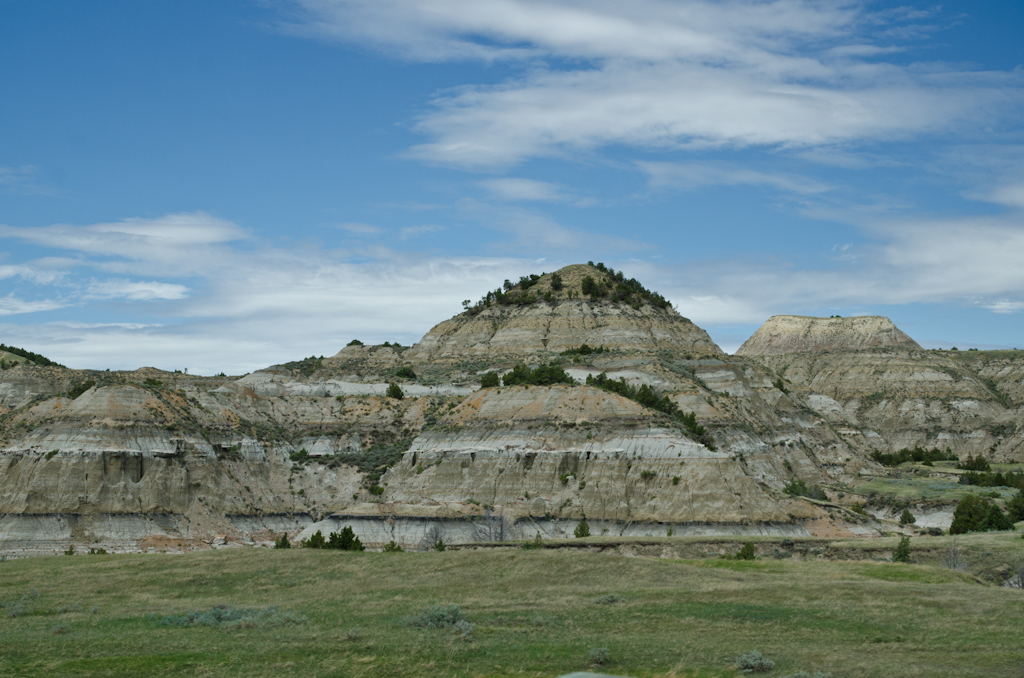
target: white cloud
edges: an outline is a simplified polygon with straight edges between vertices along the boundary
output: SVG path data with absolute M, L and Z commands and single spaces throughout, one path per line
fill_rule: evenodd
M 779 173 L 768 173 L 721 163 L 682 163 L 660 162 L 638 162 L 637 164 L 649 177 L 649 184 L 654 187 L 671 187 L 685 189 L 694 189 L 702 186 L 717 185 L 735 186 L 740 185 L 766 186 L 797 194 L 816 194 L 831 190 L 830 186 L 810 178 Z
M 35 228 L 0 226 L 0 237 L 11 237 L 35 244 L 77 251 L 93 257 L 92 264 L 105 270 L 146 275 L 185 276 L 203 272 L 222 263 L 222 258 L 232 250 L 222 246 L 248 237 L 237 224 L 200 212 L 172 214 L 154 219 L 133 218 L 117 222 L 85 226 L 59 225 Z
M 411 149 L 411 155 L 427 161 L 467 167 L 509 166 L 533 157 L 583 152 L 614 144 L 645 148 L 780 146 L 800 148 L 899 138 L 946 129 L 962 123 L 994 119 L 997 106 L 1021 100 L 1021 73 L 967 73 L 937 63 L 922 67 L 883 62 L 881 56 L 898 48 L 891 33 L 881 45 L 873 34 L 917 17 L 909 13 L 870 14 L 858 3 L 830 3 L 795 0 L 670 1 L 562 0 L 433 0 L 297 0 L 304 16 L 293 30 L 373 46 L 413 60 L 515 59 L 532 66 L 526 75 L 492 86 L 465 86 L 437 96 L 416 127 L 432 140 Z
M 358 236 L 368 236 L 381 234 L 385 231 L 380 227 L 368 224 L 356 222 L 349 222 L 338 225 L 341 229 Z
M 132 301 L 172 300 L 183 299 L 188 295 L 189 289 L 183 285 L 164 283 L 154 281 L 144 282 L 136 282 L 124 279 L 117 279 L 91 283 L 83 299 L 124 299 Z
M 558 184 L 530 179 L 509 177 L 483 180 L 479 182 L 481 186 L 497 197 L 505 200 L 516 201 L 538 201 L 563 202 L 577 200 L 573 196 L 567 193 L 563 187 Z
M 27 301 L 16 297 L 11 293 L 4 297 L 0 297 L 0 316 L 20 314 L 52 310 L 61 308 L 66 305 L 60 302 L 51 300 Z

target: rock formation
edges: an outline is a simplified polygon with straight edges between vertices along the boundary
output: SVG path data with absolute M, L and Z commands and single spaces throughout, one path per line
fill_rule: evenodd
M 770 317 L 737 351 L 736 355 L 748 356 L 789 354 L 809 351 L 836 350 L 853 350 L 890 347 L 914 349 L 920 350 L 920 346 L 893 324 L 888 318 L 876 316 L 821 318 L 783 315 Z
M 703 354 L 721 354 L 720 350 L 705 331 L 677 313 L 668 305 L 660 306 L 636 294 L 626 301 L 615 301 L 620 285 L 610 273 L 588 265 L 574 265 L 540 277 L 524 290 L 522 282 L 510 289 L 510 295 L 534 296 L 538 301 L 529 304 L 484 302 L 432 328 L 405 358 L 415 362 L 510 356 L 538 358 L 547 353 L 558 353 L 585 344 L 594 347 L 646 352 L 664 350 Z M 583 294 L 582 287 L 588 277 L 603 291 L 601 296 Z M 552 289 L 552 279 L 561 278 L 559 289 Z
M 662 298 L 602 266 L 578 265 L 508 285 L 431 330 L 415 347 L 349 345 L 327 360 L 314 358 L 269 367 L 239 378 L 187 376 L 145 368 L 134 372 L 83 371 L 21 362 L 0 371 L 0 556 L 59 552 L 71 542 L 132 551 L 148 544 L 200 544 L 218 533 L 246 543 L 263 542 L 285 530 L 296 536 L 351 525 L 371 548 L 393 539 L 413 549 L 434 534 L 457 541 L 515 536 L 567 536 L 584 515 L 596 534 L 872 534 L 862 518 L 833 503 L 863 478 L 885 473 L 868 455 L 918 445 L 1003 460 L 1024 460 L 1024 355 L 1014 352 L 923 351 L 885 319 L 773 318 L 744 345 L 744 355 L 725 356 L 702 330 L 674 312 Z M 517 363 L 559 363 L 578 385 L 480 387 L 480 374 L 506 371 Z M 601 373 L 636 387 L 648 385 L 683 412 L 692 412 L 707 432 L 699 436 L 666 406 L 658 410 L 583 382 Z M 826 489 L 833 502 L 794 497 L 784 490 L 793 479 Z M 398 383 L 408 397 L 399 400 L 383 395 L 389 382 Z M 579 352 L 582 343 L 603 350 Z

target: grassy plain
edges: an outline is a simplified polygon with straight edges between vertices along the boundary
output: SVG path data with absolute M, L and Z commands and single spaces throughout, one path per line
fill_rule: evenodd
M 800 670 L 830 672 L 834 678 L 880 676 L 1020 676 L 1024 670 L 1024 592 L 980 583 L 972 576 L 931 565 L 765 558 L 755 561 L 665 559 L 566 550 L 472 550 L 420 553 L 359 553 L 236 549 L 175 555 L 72 556 L 0 561 L 0 676 L 36 676 L 546 676 L 584 670 L 632 676 L 735 676 L 734 657 L 755 649 L 778 662 L 769 676 L 784 676 Z M 305 623 L 249 628 L 161 626 L 157 618 L 216 606 L 260 607 L 274 605 L 307 618 Z M 403 620 L 432 604 L 458 604 L 476 626 L 469 642 L 452 630 L 415 628 Z M 1024 559 L 1024 540 L 1009 534 L 961 537 L 968 550 Z M 608 647 L 610 662 L 598 668 L 589 664 L 589 650 Z M 611 593 L 622 600 L 605 604 L 595 602 Z

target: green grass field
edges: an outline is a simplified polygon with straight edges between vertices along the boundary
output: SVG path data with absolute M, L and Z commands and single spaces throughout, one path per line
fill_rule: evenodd
M 769 677 L 819 669 L 840 677 L 957 676 L 1021 676 L 1024 671 L 1024 591 L 983 584 L 972 576 L 933 566 L 864 561 L 728 560 L 673 560 L 565 550 L 478 550 L 397 554 L 237 549 L 177 555 L 52 557 L 0 562 L 0 676 L 554 676 L 583 669 L 632 676 L 735 676 L 735 656 L 755 649 L 777 662 Z M 275 605 L 306 620 L 301 623 L 230 628 L 160 625 L 163 617 L 217 606 L 260 607 Z M 458 604 L 476 626 L 469 641 L 453 630 L 411 627 L 405 619 L 432 604 Z M 1024 539 L 1009 534 L 962 537 L 969 550 L 1024 559 Z M 610 661 L 596 668 L 587 657 L 590 649 L 607 647 Z M 618 602 L 595 602 L 613 593 Z

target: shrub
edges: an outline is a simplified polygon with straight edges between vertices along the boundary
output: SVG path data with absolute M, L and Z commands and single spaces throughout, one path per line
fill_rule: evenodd
M 444 543 L 443 538 L 439 538 L 434 547 L 435 551 L 442 552 L 446 550 L 446 547 Z
M 305 548 L 323 549 L 327 547 L 327 542 L 319 529 L 308 539 L 302 541 L 301 545 Z
M 553 273 L 550 279 L 550 285 L 552 290 L 559 291 L 563 288 L 563 280 L 561 276 L 557 273 Z
M 70 556 L 74 555 L 74 547 L 73 545 L 69 545 L 68 549 L 64 551 L 64 555 Z
M 347 551 L 364 551 L 365 549 L 359 538 L 354 533 L 353 529 L 349 526 L 345 526 L 340 533 L 331 532 L 324 548 Z
M 96 385 L 96 382 L 92 380 L 87 380 L 89 381 L 80 382 L 68 389 L 68 396 L 74 400 Z
M 979 496 L 972 494 L 967 494 L 958 504 L 954 512 L 953 520 L 948 533 L 952 535 L 986 530 L 984 525 L 989 513 L 988 502 Z
M 415 379 L 416 375 L 412 368 L 409 366 L 405 366 L 396 371 L 395 376 L 400 378 Z
M 991 470 L 989 462 L 980 454 L 976 456 L 970 455 L 967 458 L 956 465 L 957 469 L 972 471 L 987 472 Z
M 942 557 L 942 563 L 944 567 L 958 571 L 964 571 L 966 568 L 966 560 L 964 552 L 960 547 L 955 537 L 952 537 L 948 543 L 947 548 Z
M 608 647 L 596 647 L 590 649 L 588 653 L 588 657 L 591 663 L 597 665 L 605 665 L 610 659 L 610 655 Z
M 657 476 L 657 472 L 649 470 L 645 470 L 640 473 L 640 478 L 646 482 L 651 480 Z
M 190 627 L 194 626 L 234 628 L 255 628 L 306 623 L 307 619 L 303 616 L 286 611 L 281 611 L 278 606 L 270 606 L 263 608 L 235 608 L 224 605 L 216 605 L 208 611 L 196 611 L 182 615 L 170 615 L 160 618 L 150 614 L 150 618 L 162 626 Z
M 497 372 L 493 371 L 487 371 L 481 378 L 481 388 L 491 388 L 500 386 L 500 378 Z
M 903 525 L 916 524 L 916 519 L 911 513 L 908 508 L 905 508 L 901 515 L 899 519 L 899 523 Z
M 1010 499 L 1006 504 L 1007 510 L 1012 521 L 1017 522 L 1024 520 L 1024 491 L 1018 491 L 1017 495 Z
M 390 382 L 386 393 L 386 397 L 401 400 L 404 398 L 404 393 L 400 387 L 395 382 Z
M 585 518 L 579 522 L 574 531 L 575 538 L 585 538 L 590 536 L 590 529 L 588 524 Z
M 910 538 L 906 536 L 900 538 L 900 540 L 891 555 L 892 562 L 910 563 L 910 548 Z
M 823 501 L 827 500 L 827 495 L 819 487 L 806 485 L 804 481 L 800 479 L 792 479 L 784 488 L 785 493 L 795 496 L 802 496 Z
M 466 615 L 457 604 L 449 605 L 429 605 L 418 615 L 406 618 L 405 623 L 411 626 L 434 629 L 455 627 L 460 621 L 468 621 Z
M 383 548 L 383 552 L 389 553 L 398 552 L 402 552 L 405 550 L 393 540 L 386 544 Z
M 503 376 L 502 381 L 505 386 L 522 385 L 533 385 L 544 386 L 562 383 L 574 385 L 576 381 L 565 372 L 561 366 L 555 364 L 541 365 L 532 370 L 524 364 L 520 363 L 514 366 L 513 370 Z
M 159 388 L 163 386 L 163 382 L 154 378 L 146 378 L 143 382 L 144 385 L 156 388 Z
M 1012 530 L 1014 526 L 1012 521 L 997 505 L 993 504 L 990 507 L 982 527 L 987 531 L 999 531 Z
M 527 542 L 523 544 L 522 548 L 527 550 L 534 549 L 542 549 L 544 548 L 540 532 L 538 531 L 535 536 L 534 540 L 531 542 Z
M 290 549 L 291 545 L 289 541 L 287 533 L 283 533 L 275 542 L 274 549 Z
M 874 452 L 870 455 L 873 460 L 887 467 L 893 467 L 909 461 L 919 462 L 931 465 L 933 461 L 958 460 L 957 456 L 948 449 L 944 452 L 936 447 L 929 450 L 916 446 L 912 448 L 904 448 L 895 453 Z
M 345 636 L 346 640 L 353 642 L 360 640 L 362 637 L 361 627 L 357 625 L 357 626 L 352 628 L 347 631 Z
M 51 632 L 56 635 L 62 635 L 70 633 L 71 627 L 67 624 L 58 624 L 51 629 Z
M 361 341 L 357 339 L 353 339 L 346 345 L 349 346 L 361 346 L 365 345 Z
M 865 510 L 864 504 L 855 504 L 850 507 L 850 510 L 862 516 L 867 516 L 871 515 Z
M 672 480 L 672 484 L 674 485 L 678 485 L 681 479 L 680 476 L 673 476 Z
M 385 488 L 379 485 L 372 485 L 369 489 L 370 493 L 375 496 L 381 496 L 385 493 Z
M 758 651 L 755 650 L 749 653 L 741 655 L 736 659 L 736 665 L 740 672 L 745 673 L 766 673 L 772 670 L 775 666 L 775 662 L 765 657 Z
M 747 542 L 735 556 L 736 560 L 755 560 L 755 547 L 753 542 Z
M 295 452 L 290 453 L 289 456 L 290 460 L 296 462 L 303 462 L 308 460 L 309 456 L 308 452 L 305 448 L 301 448 L 301 449 Z

